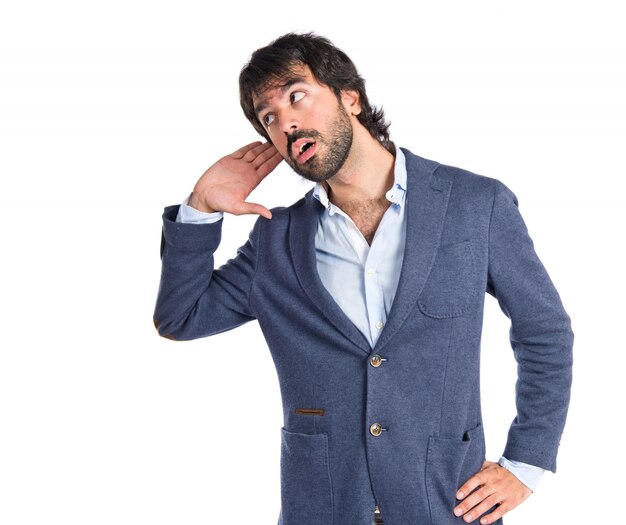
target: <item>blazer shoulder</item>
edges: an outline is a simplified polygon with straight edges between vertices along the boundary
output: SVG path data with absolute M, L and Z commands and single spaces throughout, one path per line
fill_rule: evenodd
M 271 208 L 272 214 L 284 220 L 284 219 L 288 218 L 291 212 L 304 206 L 306 202 L 306 195 L 300 198 L 291 204 L 287 206 L 279 206 Z
M 272 215 L 272 219 L 268 219 L 262 216 L 259 216 L 258 220 L 264 223 L 268 223 L 267 227 L 272 229 L 285 227 L 289 221 L 292 210 L 297 210 L 302 208 L 306 202 L 306 195 L 291 204 L 287 206 L 277 206 L 270 208 Z
M 448 164 L 440 163 L 436 173 L 439 176 L 445 177 L 453 182 L 453 187 L 461 190 L 468 194 L 473 194 L 492 197 L 503 183 L 496 178 L 465 169 L 460 167 Z
M 408 166 L 417 167 L 432 173 L 433 177 L 435 177 L 452 182 L 454 191 L 460 190 L 467 194 L 476 194 L 489 195 L 493 196 L 498 186 L 503 183 L 492 177 L 488 176 L 453 165 L 418 156 L 406 149 L 402 148 L 407 158 Z

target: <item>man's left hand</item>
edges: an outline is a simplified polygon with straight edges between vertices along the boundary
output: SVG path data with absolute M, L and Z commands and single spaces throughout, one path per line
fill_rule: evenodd
M 482 517 L 480 521 L 481 525 L 491 524 L 524 501 L 532 494 L 532 490 L 525 485 L 511 472 L 497 463 L 485 461 L 480 471 L 468 479 L 458 490 L 456 496 L 460 500 L 464 500 L 453 509 L 456 516 L 462 516 L 465 521 L 469 523 L 477 518 L 495 505 L 499 505 L 494 511 Z M 472 492 L 476 487 L 480 487 L 476 491 Z

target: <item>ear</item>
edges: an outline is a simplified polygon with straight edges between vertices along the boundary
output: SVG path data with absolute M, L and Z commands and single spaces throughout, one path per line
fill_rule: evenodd
M 341 96 L 344 107 L 349 115 L 354 116 L 360 114 L 362 109 L 361 106 L 360 96 L 357 90 L 345 90 L 341 92 Z

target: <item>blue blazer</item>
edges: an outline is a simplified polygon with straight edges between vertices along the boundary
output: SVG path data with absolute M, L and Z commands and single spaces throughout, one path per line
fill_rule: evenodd
M 161 248 L 162 271 L 154 318 L 159 335 L 175 340 L 191 340 L 227 331 L 256 318 L 275 362 L 282 397 L 284 425 L 281 429 L 281 510 L 278 525 L 372 525 L 374 505 L 379 506 L 386 525 L 448 525 L 466 523 L 453 515 L 457 487 L 481 468 L 486 455 L 480 400 L 480 346 L 485 292 L 492 294 L 511 321 L 510 341 L 518 367 L 515 417 L 510 425 L 504 456 L 555 471 L 557 450 L 566 419 L 571 387 L 573 334 L 570 321 L 555 287 L 535 252 L 512 191 L 497 180 L 423 158 L 403 149 L 407 162 L 407 219 L 406 246 L 398 289 L 386 324 L 373 350 L 323 286 L 316 269 L 315 236 L 318 218 L 324 209 L 310 191 L 290 206 L 272 208 L 273 219 L 258 217 L 245 244 L 222 266 L 214 270 L 214 253 L 220 243 L 222 221 L 204 225 L 175 223 L 178 206 L 164 208 Z

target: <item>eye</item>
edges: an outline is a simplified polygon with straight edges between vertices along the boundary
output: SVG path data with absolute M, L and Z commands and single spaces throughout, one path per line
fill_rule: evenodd
M 290 99 L 291 103 L 293 103 L 297 102 L 302 99 L 305 95 L 305 92 L 295 91 L 290 94 Z
M 262 119 L 263 123 L 267 126 L 271 125 L 274 119 L 274 115 L 272 113 L 268 113 L 262 117 Z

